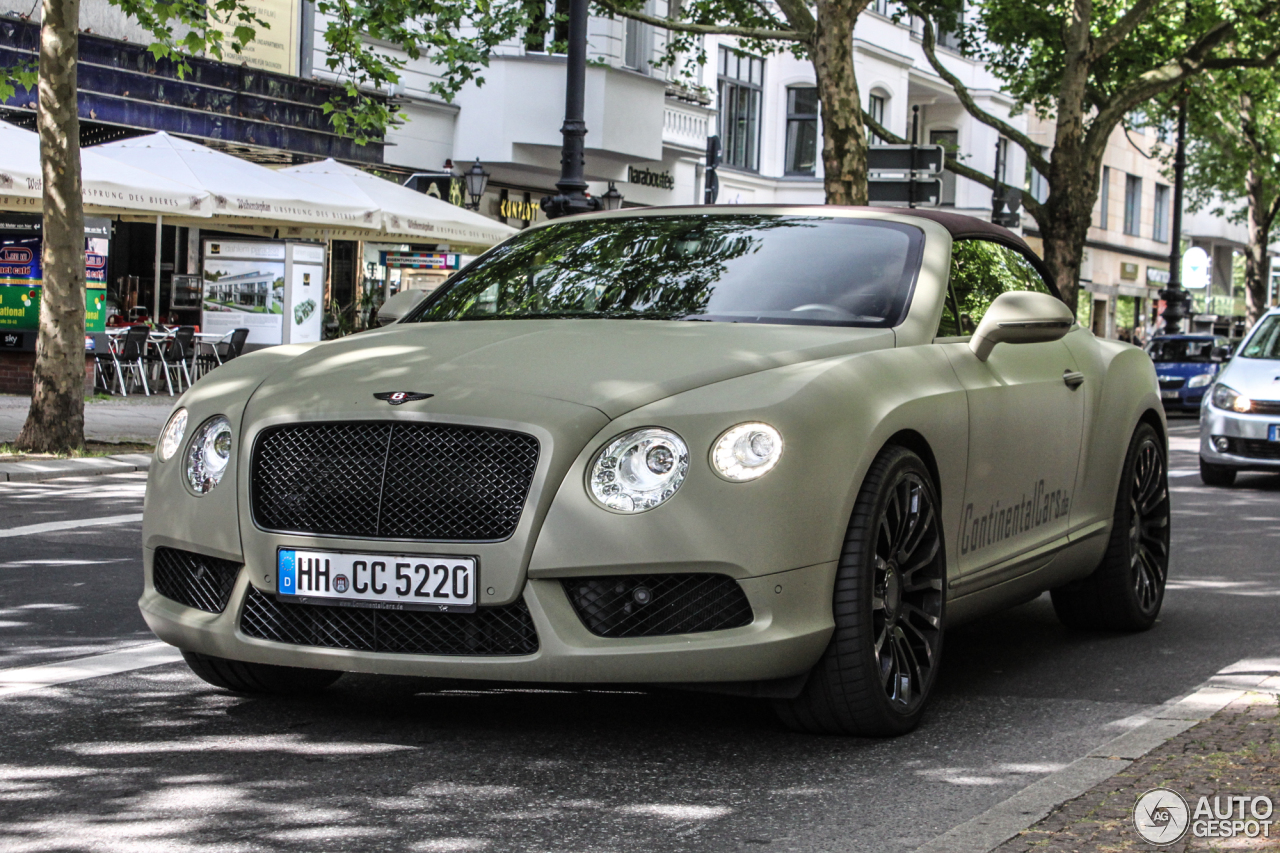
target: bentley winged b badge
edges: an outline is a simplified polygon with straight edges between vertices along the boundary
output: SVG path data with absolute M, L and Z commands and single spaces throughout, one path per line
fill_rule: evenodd
M 425 393 L 397 391 L 398 392 L 383 392 L 374 394 L 374 397 L 379 400 L 385 401 L 394 406 L 408 402 L 421 400 L 431 398 L 435 394 Z

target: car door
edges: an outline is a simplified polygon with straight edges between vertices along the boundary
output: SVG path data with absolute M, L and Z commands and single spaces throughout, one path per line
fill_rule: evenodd
M 1037 569 L 1047 561 L 1046 546 L 1066 536 L 1078 462 L 1085 410 L 1083 394 L 1076 392 L 1084 378 L 1065 342 L 998 344 L 984 362 L 970 348 L 967 341 L 992 301 L 1003 292 L 1023 290 L 1051 292 L 1042 277 L 1018 250 L 985 240 L 960 240 L 953 245 L 948 296 L 937 343 L 943 347 L 967 395 L 969 426 L 968 465 L 960 527 L 953 532 L 962 585 L 974 589 Z

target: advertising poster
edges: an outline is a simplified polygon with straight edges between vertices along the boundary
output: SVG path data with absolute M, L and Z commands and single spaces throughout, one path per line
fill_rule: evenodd
M 301 0 L 249 0 L 241 5 L 266 24 L 266 28 L 254 25 L 256 31 L 253 39 L 236 55 L 235 61 L 256 69 L 283 74 L 298 75 L 298 47 L 300 42 Z M 220 30 L 227 39 L 233 39 L 236 20 L 228 23 L 218 22 L 213 25 L 214 29 Z
M 38 330 L 41 295 L 43 291 L 43 274 L 41 266 L 42 245 L 39 230 L 39 216 L 34 223 L 16 222 L 0 222 L 0 329 L 25 330 Z M 85 230 L 93 235 L 86 238 L 86 332 L 102 332 L 105 327 L 106 282 L 109 223 L 104 225 L 88 219 Z M 33 227 L 19 230 L 20 225 L 29 225 Z
M 324 247 L 301 244 L 289 244 L 290 260 L 288 267 L 288 288 L 286 294 L 286 303 L 290 308 L 290 313 L 285 319 L 287 326 L 286 343 L 316 342 L 321 340 L 323 315 L 324 269 Z
M 201 326 L 204 332 L 224 334 L 241 327 L 249 329 L 248 344 L 277 345 L 282 343 L 282 322 L 285 304 L 285 242 L 265 242 L 206 240 L 203 247 L 203 267 L 204 293 Z

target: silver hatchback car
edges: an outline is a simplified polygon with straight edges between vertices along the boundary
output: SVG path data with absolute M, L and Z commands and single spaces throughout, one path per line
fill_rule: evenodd
M 1202 482 L 1212 486 L 1230 486 L 1240 470 L 1280 472 L 1280 309 L 1272 309 L 1260 319 L 1238 348 L 1236 354 L 1219 373 L 1213 386 L 1203 397 L 1200 421 L 1200 469 Z

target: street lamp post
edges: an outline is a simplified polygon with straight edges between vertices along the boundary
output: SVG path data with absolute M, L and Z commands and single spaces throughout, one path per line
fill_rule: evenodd
M 558 194 L 541 198 L 540 204 L 549 219 L 563 216 L 601 210 L 601 200 L 587 194 L 588 185 L 584 178 L 584 138 L 587 132 L 584 117 L 586 45 L 589 0 L 570 0 L 568 31 L 566 96 L 565 120 L 562 129 L 563 140 L 560 179 L 556 184 Z
M 1186 164 L 1185 145 L 1187 104 L 1185 95 L 1180 103 L 1175 148 L 1173 206 L 1171 221 L 1169 281 L 1166 288 L 1160 291 L 1161 298 L 1165 300 L 1166 307 L 1162 315 L 1165 321 L 1164 334 L 1179 334 L 1181 330 L 1181 321 L 1189 315 L 1185 309 L 1188 301 L 1181 279 L 1181 242 L 1184 177 Z

